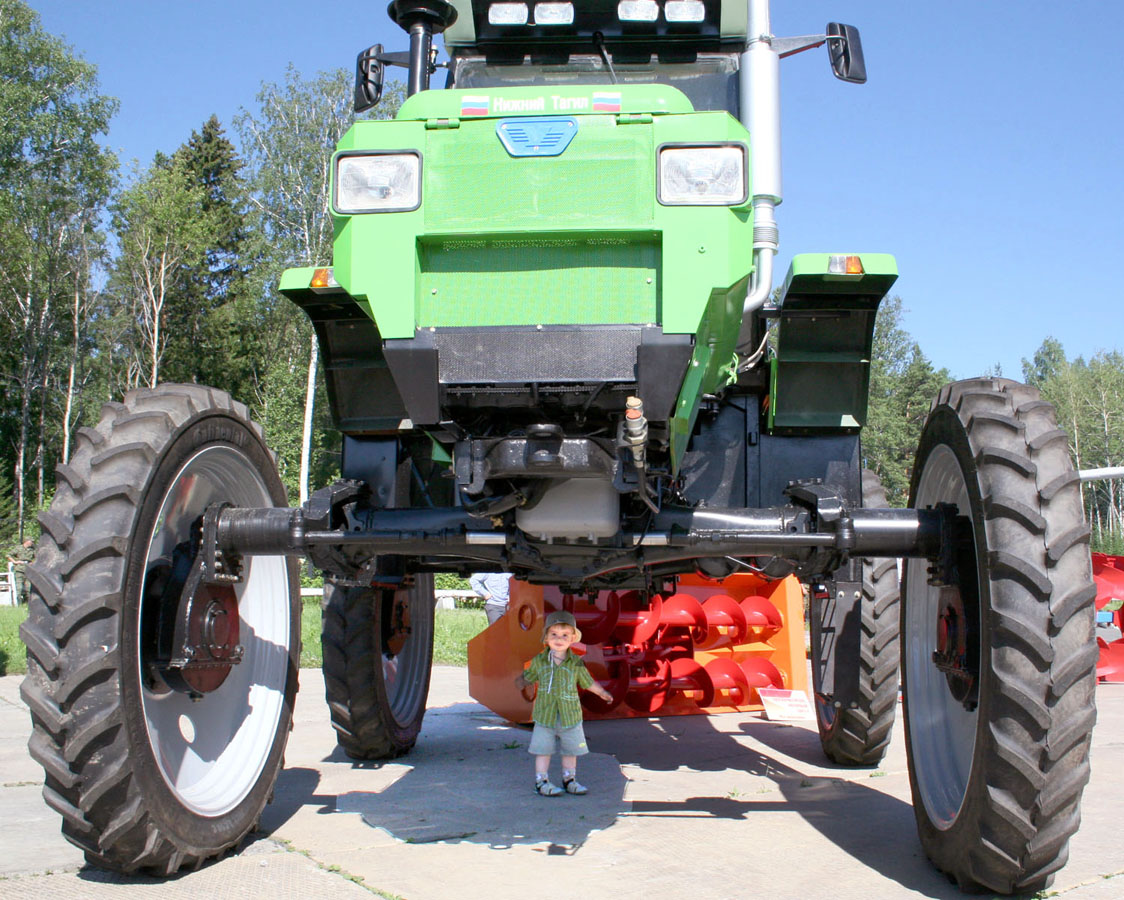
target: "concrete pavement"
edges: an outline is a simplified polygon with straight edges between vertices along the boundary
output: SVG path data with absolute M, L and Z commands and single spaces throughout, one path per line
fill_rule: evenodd
M 586 723 L 592 753 L 580 761 L 580 779 L 591 789 L 587 797 L 540 798 L 532 793 L 528 730 L 508 725 L 468 697 L 465 669 L 436 666 L 425 725 L 415 751 L 399 762 L 354 764 L 336 748 L 318 670 L 302 670 L 295 725 L 273 803 L 265 810 L 261 833 L 238 854 L 169 881 L 113 875 L 85 866 L 81 853 L 61 838 L 58 818 L 40 798 L 41 771 L 25 752 L 31 722 L 18 695 L 20 676 L 0 677 L 0 896 L 8 898 L 246 897 L 389 897 L 521 900 L 543 891 L 592 897 L 790 898 L 953 897 L 962 896 L 927 864 L 915 837 L 900 720 L 887 758 L 878 770 L 846 770 L 826 765 L 812 723 L 788 725 L 740 714 Z M 1071 900 L 1106 900 L 1124 895 L 1124 687 L 1106 684 L 1098 689 L 1099 720 L 1093 738 L 1093 773 L 1083 807 L 1083 824 L 1051 891 Z

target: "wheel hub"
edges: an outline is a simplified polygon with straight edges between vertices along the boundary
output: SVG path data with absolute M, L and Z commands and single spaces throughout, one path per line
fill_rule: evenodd
M 394 592 L 389 616 L 384 620 L 386 629 L 384 633 L 384 653 L 387 658 L 392 658 L 398 655 L 403 649 L 412 632 L 409 602 L 410 595 L 408 590 L 400 588 Z
M 228 676 L 233 665 L 241 661 L 243 649 L 239 643 L 240 628 L 237 598 L 231 585 L 201 585 L 192 599 L 187 612 L 187 642 L 183 649 L 186 662 L 179 670 L 183 680 L 194 692 L 207 693 L 217 689 Z
M 200 581 L 188 543 L 177 546 L 170 563 L 165 557 L 150 567 L 143 588 L 144 606 L 142 617 L 142 658 L 150 688 L 158 691 L 162 688 L 198 696 L 218 690 L 245 652 L 239 641 L 241 632 L 237 595 L 232 584 Z
M 936 625 L 936 647 L 931 658 L 937 668 L 945 674 L 949 689 L 956 700 L 964 704 L 966 709 L 973 710 L 977 702 L 977 677 L 970 660 L 969 651 L 970 624 L 960 590 L 952 586 L 945 586 L 940 589 L 939 610 Z

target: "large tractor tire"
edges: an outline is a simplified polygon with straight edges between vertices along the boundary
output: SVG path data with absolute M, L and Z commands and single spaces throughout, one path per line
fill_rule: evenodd
M 853 680 L 845 693 L 858 699 L 853 706 L 838 706 L 821 691 L 823 665 L 833 665 L 835 660 L 823 658 L 830 653 L 821 628 L 813 629 L 813 684 L 819 734 L 824 754 L 839 766 L 876 767 L 883 757 L 890 741 L 898 699 L 899 633 L 899 582 L 896 559 L 865 559 L 861 560 L 861 602 L 858 664 L 849 671 L 834 670 L 836 685 L 841 677 Z M 877 475 L 868 469 L 861 472 L 863 508 L 884 508 L 887 504 L 885 492 Z M 828 598 L 819 608 L 824 611 L 834 599 Z
M 197 386 L 170 385 L 128 393 L 123 403 L 107 404 L 96 428 L 80 428 L 74 458 L 59 467 L 54 503 L 40 518 L 44 530 L 36 560 L 27 568 L 31 590 L 29 616 L 20 631 L 28 648 L 28 672 L 21 689 L 34 721 L 29 753 L 45 768 L 44 798 L 62 817 L 62 833 L 96 865 L 126 872 L 144 870 L 167 875 L 236 847 L 256 825 L 281 768 L 297 684 L 299 649 L 299 591 L 296 565 L 281 557 L 245 558 L 242 581 L 225 591 L 224 620 L 236 608 L 242 657 L 217 687 L 212 680 L 200 689 L 171 688 L 156 670 L 153 631 L 173 548 L 190 537 L 192 525 L 208 506 L 221 500 L 244 507 L 286 506 L 286 495 L 259 429 L 227 394 Z
M 1079 802 L 1089 775 L 1089 748 L 1095 716 L 1094 588 L 1078 479 L 1070 462 L 1066 436 L 1056 425 L 1053 410 L 1034 389 L 1003 379 L 977 379 L 946 386 L 933 404 L 920 441 L 911 486 L 911 506 L 920 509 L 954 503 L 962 516 L 954 567 L 931 581 L 926 560 L 907 560 L 902 608 L 904 709 L 907 752 L 914 808 L 922 845 L 933 863 L 967 890 L 1006 893 L 1038 891 L 1048 886 L 1068 855 L 1068 841 L 1079 825 Z
M 418 574 L 399 591 L 388 588 L 344 588 L 329 583 L 325 588 L 322 619 L 323 669 L 326 697 L 339 746 L 352 758 L 364 760 L 397 757 L 411 750 L 417 740 L 426 708 L 432 661 L 434 624 L 434 588 L 432 575 Z

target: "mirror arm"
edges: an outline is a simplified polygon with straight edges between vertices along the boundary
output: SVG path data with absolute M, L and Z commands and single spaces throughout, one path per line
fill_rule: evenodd
M 817 35 L 807 35 L 782 38 L 772 38 L 771 46 L 781 59 L 804 51 L 822 46 L 828 39 L 828 35 L 821 34 Z
M 409 51 L 397 51 L 395 52 L 377 54 L 372 57 L 375 60 L 386 65 L 396 66 L 405 68 L 409 67 Z

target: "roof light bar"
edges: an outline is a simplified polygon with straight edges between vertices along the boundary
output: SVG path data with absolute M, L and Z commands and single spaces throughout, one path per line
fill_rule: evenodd
M 664 6 L 664 14 L 668 23 L 702 23 L 705 18 L 705 7 L 702 0 L 667 0 Z
M 526 25 L 529 17 L 528 4 L 520 2 L 500 2 L 490 4 L 488 11 L 488 22 L 492 25 Z
M 534 5 L 534 21 L 536 25 L 544 26 L 555 25 L 572 25 L 574 21 L 574 6 L 572 2 L 541 2 Z
M 659 16 L 659 5 L 653 0 L 621 0 L 618 4 L 618 16 L 621 21 L 642 22 L 655 22 Z

